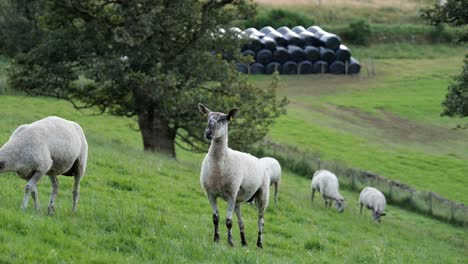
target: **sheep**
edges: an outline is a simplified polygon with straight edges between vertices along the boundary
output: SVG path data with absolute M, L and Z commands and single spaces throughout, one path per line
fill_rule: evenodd
M 52 184 L 52 191 L 48 208 L 48 214 L 53 215 L 55 211 L 55 201 L 58 191 L 58 184 L 57 175 L 74 176 L 73 201 L 72 213 L 76 212 L 77 204 L 79 197 L 80 181 L 85 172 L 88 152 L 88 147 L 85 135 L 82 129 L 77 123 L 53 116 L 51 116 L 30 124 L 19 126 L 12 134 L 9 139 L 0 149 L 0 173 L 9 172 L 16 172 L 19 177 L 27 181 L 25 192 L 21 207 L 24 211 L 27 207 L 30 193 L 33 199 L 36 211 L 39 211 L 38 197 L 38 193 L 36 185 L 43 175 L 48 175 Z
M 313 176 L 311 185 L 312 189 L 312 196 L 311 198 L 313 203 L 314 195 L 315 191 L 317 190 L 321 193 L 323 198 L 325 202 L 325 206 L 329 208 L 334 200 L 335 202 L 337 211 L 341 213 L 344 211 L 344 200 L 343 196 L 339 192 L 339 183 L 336 175 L 326 170 L 317 170 Z
M 264 214 L 268 205 L 269 193 L 269 178 L 263 165 L 258 158 L 246 153 L 230 149 L 228 146 L 228 125 L 238 112 L 238 108 L 233 108 L 226 114 L 218 112 L 213 112 L 202 104 L 198 104 L 198 108 L 201 114 L 207 117 L 208 121 L 204 136 L 206 139 L 211 141 L 209 149 L 202 163 L 201 169 L 200 182 L 206 193 L 212 208 L 214 229 L 214 242 L 219 242 L 219 236 L 218 225 L 219 219 L 217 203 L 217 197 L 221 198 L 228 202 L 227 211 L 226 224 L 228 231 L 228 244 L 232 246 L 234 245 L 232 238 L 232 214 L 234 210 L 238 220 L 242 246 L 247 246 L 244 230 L 244 223 L 241 210 L 241 203 L 250 201 L 256 198 L 258 211 L 258 229 L 257 248 L 263 248 L 263 236 Z
M 373 215 L 372 215 L 374 222 L 379 222 L 381 221 L 380 217 L 385 215 L 387 214 L 383 212 L 386 206 L 386 201 L 385 197 L 378 189 L 371 187 L 366 187 L 361 191 L 359 199 L 360 207 L 360 214 L 362 214 L 362 210 L 364 205 L 373 212 Z
M 275 189 L 274 200 L 275 207 L 276 206 L 278 197 L 278 191 L 281 179 L 281 166 L 277 160 L 273 158 L 269 157 L 264 157 L 260 159 L 260 162 L 262 162 L 265 168 L 270 180 L 270 186 L 274 185 Z

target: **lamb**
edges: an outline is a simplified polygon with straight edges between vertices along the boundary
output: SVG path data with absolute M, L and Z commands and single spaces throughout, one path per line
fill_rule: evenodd
M 378 189 L 371 187 L 366 187 L 361 191 L 359 199 L 360 207 L 360 212 L 362 215 L 362 209 L 364 205 L 373 212 L 373 215 L 372 215 L 374 222 L 379 222 L 381 221 L 380 217 L 385 215 L 387 214 L 383 212 L 386 206 L 386 201 L 385 197 Z
M 234 245 L 232 238 L 232 214 L 234 210 L 238 220 L 242 245 L 247 246 L 244 230 L 244 223 L 241 210 L 241 203 L 250 201 L 256 198 L 258 211 L 258 231 L 257 248 L 263 248 L 263 236 L 264 214 L 268 205 L 269 193 L 269 178 L 264 167 L 259 159 L 249 154 L 230 149 L 228 146 L 228 125 L 238 112 L 237 108 L 232 109 L 226 114 L 218 112 L 213 112 L 202 104 L 198 104 L 199 112 L 208 117 L 207 127 L 204 134 L 205 138 L 211 141 L 209 150 L 202 163 L 200 181 L 202 186 L 206 192 L 207 196 L 212 208 L 214 229 L 214 241 L 219 242 L 219 232 L 218 227 L 219 219 L 217 203 L 217 197 L 227 201 L 227 211 L 226 224 L 228 231 L 228 244 L 232 246 Z
M 341 213 L 344 211 L 344 200 L 343 196 L 339 192 L 339 183 L 336 175 L 326 170 L 317 170 L 313 176 L 311 185 L 312 189 L 312 201 L 313 203 L 314 195 L 315 191 L 317 190 L 321 193 L 323 198 L 325 202 L 325 206 L 329 208 L 334 200 L 335 202 L 337 211 Z
M 51 116 L 27 125 L 22 125 L 17 128 L 10 137 L 8 141 L 0 148 L 0 173 L 9 172 L 16 172 L 19 177 L 27 181 L 25 192 L 21 208 L 26 210 L 28 203 L 30 193 L 33 199 L 36 211 L 39 211 L 38 197 L 38 193 L 36 185 L 43 175 L 48 175 L 52 184 L 52 191 L 48 208 L 48 214 L 53 215 L 55 208 L 55 201 L 58 191 L 58 184 L 57 175 L 74 176 L 73 203 L 73 207 L 72 212 L 76 212 L 77 204 L 79 197 L 80 181 L 84 174 L 87 162 L 88 146 L 83 130 L 77 123 L 53 116 Z
M 276 207 L 278 196 L 278 191 L 281 179 L 281 167 L 279 163 L 276 159 L 269 157 L 265 157 L 260 159 L 260 162 L 262 162 L 265 168 L 270 180 L 270 186 L 274 185 L 275 188 L 274 201 Z

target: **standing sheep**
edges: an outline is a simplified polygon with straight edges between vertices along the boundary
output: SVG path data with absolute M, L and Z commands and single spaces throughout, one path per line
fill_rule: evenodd
M 205 131 L 205 138 L 211 141 L 209 150 L 202 163 L 200 180 L 202 186 L 206 192 L 212 208 L 214 228 L 214 241 L 219 242 L 219 232 L 218 227 L 219 219 L 217 203 L 218 196 L 228 202 L 226 224 L 228 231 L 228 244 L 233 246 L 232 233 L 232 214 L 234 210 L 236 213 L 240 230 L 241 242 L 243 246 L 247 246 L 244 230 L 244 223 L 240 206 L 242 202 L 246 202 L 255 198 L 257 202 L 258 210 L 258 234 L 257 247 L 262 248 L 263 244 L 262 238 L 263 234 L 264 212 L 268 205 L 269 191 L 269 179 L 264 167 L 257 158 L 249 154 L 233 150 L 228 147 L 228 124 L 238 112 L 237 108 L 230 110 L 228 114 L 210 111 L 205 105 L 198 104 L 199 111 L 208 118 L 207 127 Z
M 373 212 L 373 215 L 372 215 L 374 222 L 381 222 L 380 217 L 387 215 L 383 212 L 386 206 L 386 201 L 385 197 L 378 189 L 371 187 L 366 187 L 361 191 L 359 199 L 360 207 L 360 212 L 362 215 L 362 210 L 364 205 Z
M 344 199 L 339 192 L 339 183 L 336 175 L 326 170 L 317 170 L 313 175 L 311 187 L 312 187 L 312 200 L 313 202 L 315 190 L 317 190 L 321 193 L 323 198 L 325 202 L 325 206 L 329 208 L 334 200 L 335 202 L 337 211 L 341 213 L 344 211 Z
M 270 181 L 270 186 L 274 185 L 275 189 L 274 200 L 275 206 L 276 206 L 278 198 L 278 191 L 281 179 L 281 167 L 279 163 L 276 159 L 269 157 L 265 157 L 260 159 L 260 161 L 264 166 L 269 177 Z
M 39 211 L 38 197 L 38 193 L 36 185 L 43 175 L 48 175 L 52 184 L 52 192 L 48 208 L 49 215 L 52 215 L 55 210 L 55 200 L 58 190 L 58 184 L 57 175 L 74 176 L 73 203 L 73 207 L 72 211 L 75 212 L 79 197 L 80 181 L 85 172 L 88 150 L 88 145 L 83 130 L 77 123 L 53 116 L 42 119 L 31 124 L 19 126 L 13 133 L 5 144 L 0 149 L 0 173 L 9 172 L 16 172 L 18 176 L 24 179 L 28 182 L 25 188 L 25 192 L 21 208 L 26 209 L 28 204 L 29 196 L 31 193 L 36 210 Z

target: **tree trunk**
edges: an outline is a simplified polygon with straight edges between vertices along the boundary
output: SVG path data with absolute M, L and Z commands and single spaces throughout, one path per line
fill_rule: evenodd
M 169 126 L 169 122 L 162 117 L 157 115 L 153 111 L 149 111 L 138 115 L 138 120 L 139 126 L 142 136 L 144 148 L 145 151 L 159 152 L 176 157 L 175 148 L 175 138 L 176 134 L 174 130 Z

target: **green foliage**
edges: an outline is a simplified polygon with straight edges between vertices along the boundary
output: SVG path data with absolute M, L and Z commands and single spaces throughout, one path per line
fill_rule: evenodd
M 431 31 L 430 34 L 430 36 L 433 42 L 439 43 L 442 42 L 452 42 L 454 38 L 453 34 L 451 34 L 451 32 L 447 30 L 447 26 L 443 23 L 438 23 L 440 24 L 435 25 Z
M 463 117 L 468 117 L 468 55 L 466 55 L 464 59 L 464 65 L 460 74 L 454 77 L 455 83 L 449 85 L 448 90 L 445 99 L 442 104 L 444 108 L 442 114 L 442 115 L 454 117 L 454 116 Z
M 10 73 L 10 83 L 12 87 L 30 94 L 52 96 L 70 101 L 78 109 L 93 108 L 102 113 L 131 117 L 136 115 L 142 133 L 144 148 L 150 151 L 161 151 L 175 156 L 175 137 L 182 140 L 181 146 L 193 150 L 205 150 L 206 146 L 202 139 L 204 122 L 197 110 L 197 103 L 202 102 L 217 111 L 226 111 L 235 106 L 240 108 L 241 114 L 230 141 L 232 145 L 240 148 L 254 142 L 265 135 L 269 126 L 277 116 L 284 112 L 286 101 L 277 99 L 274 86 L 267 89 L 257 89 L 236 71 L 233 62 L 240 58 L 239 48 L 243 40 L 238 38 L 235 32 L 220 33 L 219 28 L 225 27 L 234 19 L 242 18 L 251 12 L 251 3 L 242 1 L 171 1 L 169 5 L 163 1 L 106 1 L 98 5 L 94 1 L 50 0 L 45 16 L 41 20 L 48 34 L 30 53 L 17 55 Z
M 436 25 L 443 23 L 447 23 L 456 27 L 461 27 L 468 25 L 468 1 L 464 0 L 448 0 L 445 4 L 441 5 L 436 4 L 431 8 L 421 9 L 421 17 L 425 20 L 431 24 Z M 465 27 L 465 31 L 461 35 L 459 40 L 462 42 L 468 41 L 468 32 Z
M 352 44 L 367 46 L 370 44 L 372 35 L 371 27 L 369 23 L 365 20 L 357 20 L 357 21 L 350 23 L 348 29 L 345 33 L 344 31 L 343 37 Z
M 0 51 L 4 54 L 12 57 L 18 53 L 23 52 L 27 52 L 35 46 L 40 40 L 43 34 L 36 20 L 44 13 L 45 0 L 5 0 L 0 2 Z
M 299 25 L 306 27 L 306 28 L 315 24 L 315 22 L 313 18 L 299 11 L 294 11 L 286 9 L 275 8 L 263 11 L 253 18 L 245 22 L 245 28 L 252 27 L 259 29 L 266 26 L 270 26 L 274 28 L 278 28 L 284 26 L 293 27 Z

